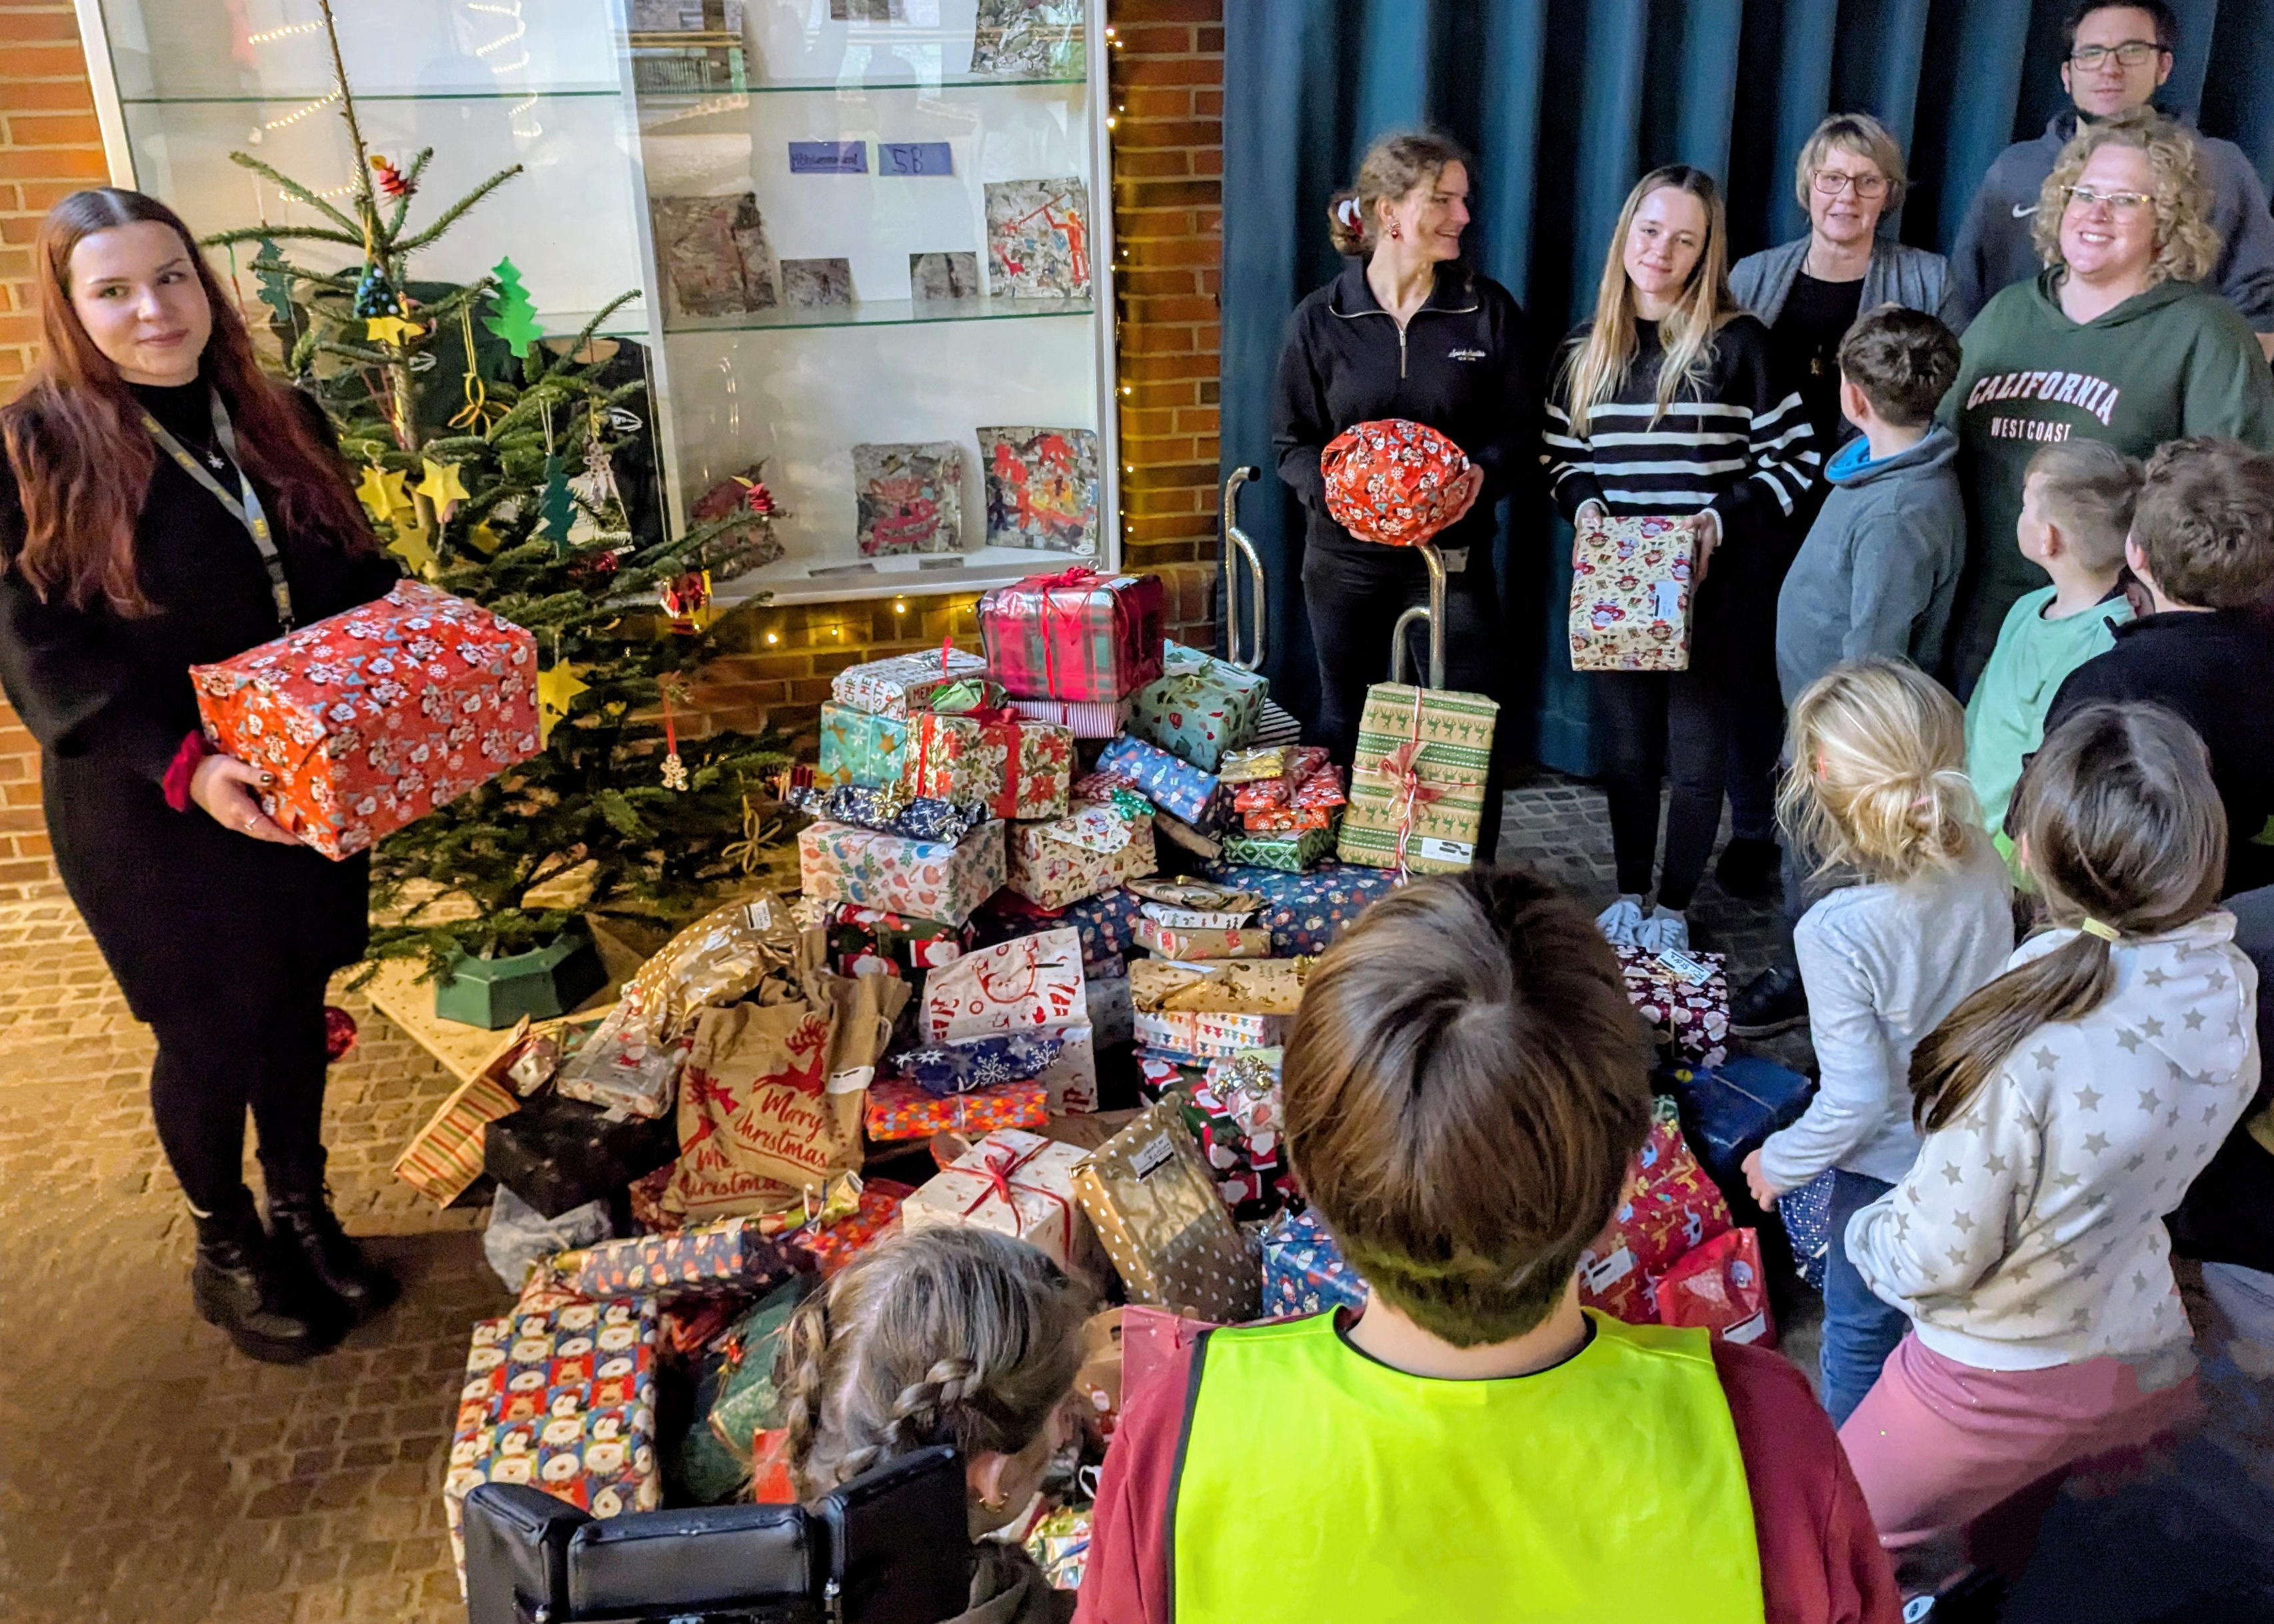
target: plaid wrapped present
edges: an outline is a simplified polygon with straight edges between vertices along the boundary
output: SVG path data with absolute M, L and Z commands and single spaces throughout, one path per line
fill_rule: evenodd
M 535 684 L 538 660 L 532 635 L 486 609 L 420 583 L 405 579 L 384 596 L 210 665 L 192 666 L 190 674 L 205 735 L 218 750 L 269 773 L 260 795 L 262 810 L 308 846 L 334 860 L 350 856 L 475 788 L 541 749 Z
M 666 1297 L 764 1291 L 810 1267 L 810 1260 L 762 1233 L 759 1226 L 740 1217 L 685 1228 L 674 1234 L 635 1237 L 555 1255 L 551 1265 L 569 1289 L 588 1297 L 644 1294 Z
M 960 926 L 986 898 L 1002 886 L 1005 878 L 1004 825 L 994 822 L 980 826 L 956 845 L 918 841 L 829 823 L 816 823 L 799 834 L 802 885 L 806 898 L 921 916 Z
M 983 803 L 1001 818 L 1035 819 L 1062 816 L 1066 809 L 1073 759 L 1073 734 L 1067 729 L 1050 724 L 1020 720 L 1005 708 L 960 714 L 922 713 L 913 719 L 914 731 L 906 756 L 907 786 L 915 793 Z
M 1337 849 L 1343 861 L 1403 871 L 1454 871 L 1473 866 L 1498 704 L 1484 695 L 1379 683 L 1369 689 L 1361 718 L 1355 771 Z
M 891 1064 L 896 1074 L 938 1097 L 966 1094 L 988 1086 L 1034 1079 L 1050 1067 L 1065 1046 L 1063 1038 L 1048 1033 L 1011 1032 L 948 1041 L 908 1050 L 892 1058 Z
M 1039 1129 L 1048 1122 L 1050 1114 L 1049 1086 L 1035 1079 L 1009 1081 L 980 1087 L 968 1093 L 941 1097 L 911 1082 L 880 1079 L 870 1087 L 863 1127 L 870 1141 L 881 1144 L 928 1139 L 940 1132 L 982 1135 L 1003 1128 Z
M 516 1114 L 523 1103 L 502 1080 L 482 1071 L 456 1089 L 413 1137 L 393 1165 L 395 1176 L 446 1207 L 465 1192 L 484 1170 L 486 1132 L 489 1124 Z
M 1568 621 L 1570 661 L 1573 670 L 1682 671 L 1689 665 L 1695 539 L 1687 516 L 1654 515 L 1614 519 L 1592 516 L 1577 527 Z
M 909 1197 L 902 1209 L 902 1226 L 910 1232 L 930 1227 L 977 1227 L 1017 1237 L 1043 1252 L 1064 1269 L 1088 1271 L 1097 1246 L 1090 1224 L 1074 1200 L 1073 1171 L 1088 1154 L 1080 1147 L 1015 1129 L 992 1132 Z
M 986 675 L 989 662 L 979 656 L 945 646 L 939 650 L 900 656 L 847 667 L 832 680 L 832 696 L 839 705 L 902 719 L 928 707 L 931 694 L 938 688 L 963 678 Z
M 951 962 L 975 944 L 976 937 L 972 927 L 847 904 L 837 904 L 829 907 L 825 927 L 833 969 L 840 974 L 885 974 L 910 979 L 932 967 Z
M 1203 866 L 1212 872 L 1219 867 L 1260 868 L 1299 875 L 1318 867 L 1336 849 L 1337 835 L 1331 827 L 1281 833 L 1250 833 L 1244 831 L 1228 831 L 1221 842 L 1221 859 Z
M 1141 946 L 1163 958 L 1184 960 L 1201 960 L 1270 958 L 1273 951 L 1271 933 L 1266 929 L 1252 926 L 1216 927 L 1191 927 L 1171 925 L 1148 917 L 1139 921 L 1138 938 Z
M 979 613 L 990 673 L 1014 696 L 1116 703 L 1162 675 L 1164 590 L 1159 576 L 1105 575 L 1079 565 L 1056 575 L 1035 576 L 988 592 L 980 599 Z
M 1688 1148 L 1676 1123 L 1673 1101 L 1662 1101 L 1649 1136 L 1630 1167 L 1613 1215 L 1612 1232 L 1581 1255 L 1578 1267 L 1581 1302 L 1632 1323 L 1656 1323 L 1659 1317 L 1654 1282 L 1687 1252 L 1733 1227 L 1726 1200 Z
M 1216 771 L 1226 752 L 1245 744 L 1254 729 L 1269 689 L 1265 677 L 1172 642 L 1163 649 L 1163 675 L 1135 695 L 1129 732 L 1208 772 Z
M 1126 734 L 1109 744 L 1098 757 L 1096 771 L 1133 782 L 1156 806 L 1208 833 L 1223 821 L 1224 805 L 1217 779 L 1210 773 L 1141 740 Z
M 1077 740 L 1100 740 L 1113 738 L 1126 730 L 1132 711 L 1132 701 L 1071 701 L 1045 697 L 1010 698 L 1010 708 L 1021 718 L 1067 727 Z
M 883 1178 L 870 1178 L 862 1182 L 856 1211 L 832 1222 L 801 1229 L 791 1237 L 789 1244 L 812 1253 L 823 1278 L 833 1276 L 870 1244 L 897 1229 L 901 1205 L 915 1187 Z
M 1727 1058 L 1729 1015 L 1725 954 L 1712 952 L 1659 951 L 1631 945 L 1615 945 L 1629 999 L 1653 1030 L 1659 1042 L 1678 1059 L 1702 1067 L 1718 1066 Z
M 1209 865 L 1205 872 L 1213 881 L 1263 894 L 1267 901 L 1256 921 L 1271 932 L 1275 957 L 1293 958 L 1322 954 L 1366 907 L 1396 890 L 1400 881 L 1389 871 L 1325 862 L 1310 873 L 1287 873 L 1267 868 L 1237 866 L 1228 862 Z
M 1020 896 L 1047 909 L 1060 909 L 1118 888 L 1129 880 L 1154 873 L 1156 861 L 1151 817 L 1140 814 L 1133 816 L 1117 803 L 1074 801 L 1062 818 L 1011 825 L 1009 861 L 1005 883 Z
M 889 717 L 833 702 L 824 702 L 820 711 L 818 762 L 815 774 L 817 786 L 826 790 L 849 785 L 877 788 L 900 785 L 905 776 L 909 726 L 905 718 Z
M 1341 1255 L 1332 1237 L 1314 1213 L 1287 1210 L 1273 1217 L 1261 1233 L 1263 1316 L 1279 1318 L 1318 1313 L 1338 1306 L 1363 1307 L 1369 1289 Z
M 1073 1186 L 1134 1303 L 1163 1305 L 1217 1324 L 1254 1319 L 1260 1284 L 1256 1264 L 1223 1202 L 1177 1104 L 1165 1101 L 1150 1107 L 1080 1165 Z
M 445 1516 L 463 1595 L 464 1585 L 463 1500 L 471 1488 L 486 1482 L 537 1487 L 600 1519 L 654 1508 L 660 1503 L 660 1483 L 654 1448 L 654 1379 L 659 1312 L 652 1298 L 568 1303 L 548 1312 L 526 1312 L 475 1325 L 443 1487 Z

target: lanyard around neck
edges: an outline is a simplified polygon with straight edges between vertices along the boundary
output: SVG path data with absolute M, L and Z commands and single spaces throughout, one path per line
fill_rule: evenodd
M 221 484 L 216 476 L 146 409 L 142 414 L 144 425 L 158 446 L 168 453 L 182 470 L 222 505 L 245 529 L 260 553 L 269 578 L 273 602 L 282 630 L 290 631 L 296 626 L 291 593 L 282 560 L 275 545 L 258 492 L 242 469 L 234 431 L 217 391 L 209 395 L 213 429 L 220 453 L 235 476 L 237 490 L 233 493 Z

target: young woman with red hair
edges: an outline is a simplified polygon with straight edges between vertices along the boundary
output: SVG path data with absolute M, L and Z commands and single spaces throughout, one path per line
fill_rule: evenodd
M 158 1136 L 196 1219 L 196 1307 L 251 1357 L 283 1363 L 311 1357 L 393 1300 L 396 1283 L 364 1258 L 329 1210 L 320 1129 L 326 1073 L 325 988 L 330 973 L 359 959 L 366 942 L 367 860 L 328 861 L 261 814 L 258 769 L 204 749 L 189 672 L 384 594 L 397 573 L 371 536 L 320 410 L 260 370 L 246 328 L 175 213 L 147 195 L 104 187 L 69 195 L 43 221 L 35 252 L 46 361 L 0 417 L 0 685 L 41 747 L 43 801 L 56 866 L 134 1012 L 158 1040 L 150 1089 Z M 256 1126 L 272 1235 L 263 1225 L 241 1175 L 245 1110 Z

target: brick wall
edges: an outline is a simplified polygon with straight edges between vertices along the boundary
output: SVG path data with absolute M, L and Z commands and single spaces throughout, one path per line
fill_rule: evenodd
M 1223 83 L 1223 0 L 1109 0 L 1121 391 L 1119 417 L 1124 560 L 1129 568 L 1161 573 L 1168 585 L 1171 635 L 1205 647 L 1214 636 Z M 40 214 L 65 192 L 107 177 L 72 7 L 45 0 L 0 0 L 0 395 L 19 381 L 36 354 L 36 319 L 30 313 L 28 245 Z M 777 723 L 797 733 L 808 726 L 834 672 L 867 658 L 936 645 L 945 635 L 976 648 L 975 596 L 966 594 L 752 610 L 727 623 L 730 649 L 697 684 L 693 731 Z M 0 901 L 54 888 L 39 812 L 36 752 L 16 718 L 0 704 Z
M 31 244 L 41 214 L 68 192 L 108 177 L 72 8 L 49 0 L 0 0 L 0 397 L 11 393 L 37 357 L 38 323 L 31 287 Z M 39 801 L 38 756 L 32 740 L 4 703 L 0 704 L 0 900 L 50 893 L 56 889 Z

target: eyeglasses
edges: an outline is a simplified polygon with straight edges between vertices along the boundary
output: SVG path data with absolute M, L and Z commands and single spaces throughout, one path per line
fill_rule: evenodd
M 1878 175 L 1859 176 L 1826 169 L 1818 169 L 1812 173 L 1811 183 L 1815 191 L 1827 196 L 1837 196 L 1852 187 L 1859 199 L 1874 200 L 1886 197 L 1889 188 L 1886 177 Z
M 2103 204 L 2117 214 L 2131 214 L 2152 200 L 2148 195 L 2128 191 L 2102 192 L 2087 186 L 2071 185 L 2063 189 L 2066 201 L 2089 209 Z
M 2112 46 L 2091 44 L 2074 47 L 2068 60 L 2074 66 L 2086 69 L 2098 68 L 2112 56 L 2119 64 L 2128 69 L 2143 65 L 2163 53 L 2163 48 L 2156 42 L 2135 40 Z

